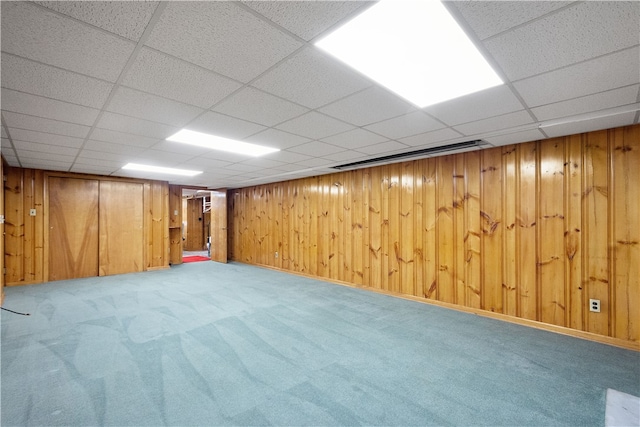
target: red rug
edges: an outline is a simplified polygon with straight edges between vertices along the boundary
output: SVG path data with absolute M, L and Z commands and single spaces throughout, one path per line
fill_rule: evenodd
M 182 258 L 183 263 L 197 262 L 204 261 L 210 261 L 211 259 L 207 257 L 203 256 L 188 256 Z

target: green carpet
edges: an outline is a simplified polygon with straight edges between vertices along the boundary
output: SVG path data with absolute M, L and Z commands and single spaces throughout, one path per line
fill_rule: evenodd
M 5 308 L 32 313 L 27 317 L 2 311 L 1 338 L 1 422 L 3 426 L 50 425 L 177 425 L 272 425 L 283 426 L 316 425 L 535 425 L 604 426 L 605 392 L 609 388 L 640 396 L 640 355 L 635 352 L 410 301 L 246 265 L 207 262 L 174 266 L 170 270 L 66 281 L 6 289 Z

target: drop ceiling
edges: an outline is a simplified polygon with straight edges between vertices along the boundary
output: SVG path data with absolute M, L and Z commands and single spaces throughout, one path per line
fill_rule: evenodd
M 314 42 L 373 4 L 365 1 L 131 2 L 21 2 L 1 1 L 1 73 L 2 155 L 11 166 L 83 173 L 161 179 L 177 184 L 215 188 L 236 188 L 334 172 L 337 165 L 481 138 L 491 147 L 638 123 L 640 114 L 640 2 L 456 1 L 445 4 L 506 83 L 497 87 L 421 109 L 404 100 L 316 48 Z M 276 147 L 282 150 L 257 159 L 169 142 L 164 139 L 183 128 Z M 200 176 L 181 178 L 121 170 L 129 162 L 204 171 Z

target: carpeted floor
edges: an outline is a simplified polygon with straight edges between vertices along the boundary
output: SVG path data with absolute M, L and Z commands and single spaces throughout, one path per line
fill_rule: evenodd
M 605 396 L 608 388 L 640 396 L 640 357 L 639 353 L 436 307 L 241 264 L 208 262 L 179 265 L 163 271 L 56 282 L 33 286 L 6 289 L 5 308 L 32 313 L 27 317 L 2 311 L 1 388 L 2 426 L 48 425 L 203 425 L 404 425 L 533 425 L 604 426 Z

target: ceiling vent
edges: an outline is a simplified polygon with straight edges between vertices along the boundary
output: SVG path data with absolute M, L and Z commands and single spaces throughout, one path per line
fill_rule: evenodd
M 451 154 L 456 152 L 465 151 L 470 151 L 474 149 L 479 149 L 488 144 L 482 140 L 473 140 L 441 146 L 433 147 L 402 153 L 384 156 L 355 162 L 340 165 L 331 167 L 334 169 L 343 170 L 351 169 L 384 163 L 393 163 L 396 161 L 416 159 L 428 157 L 435 155 Z

